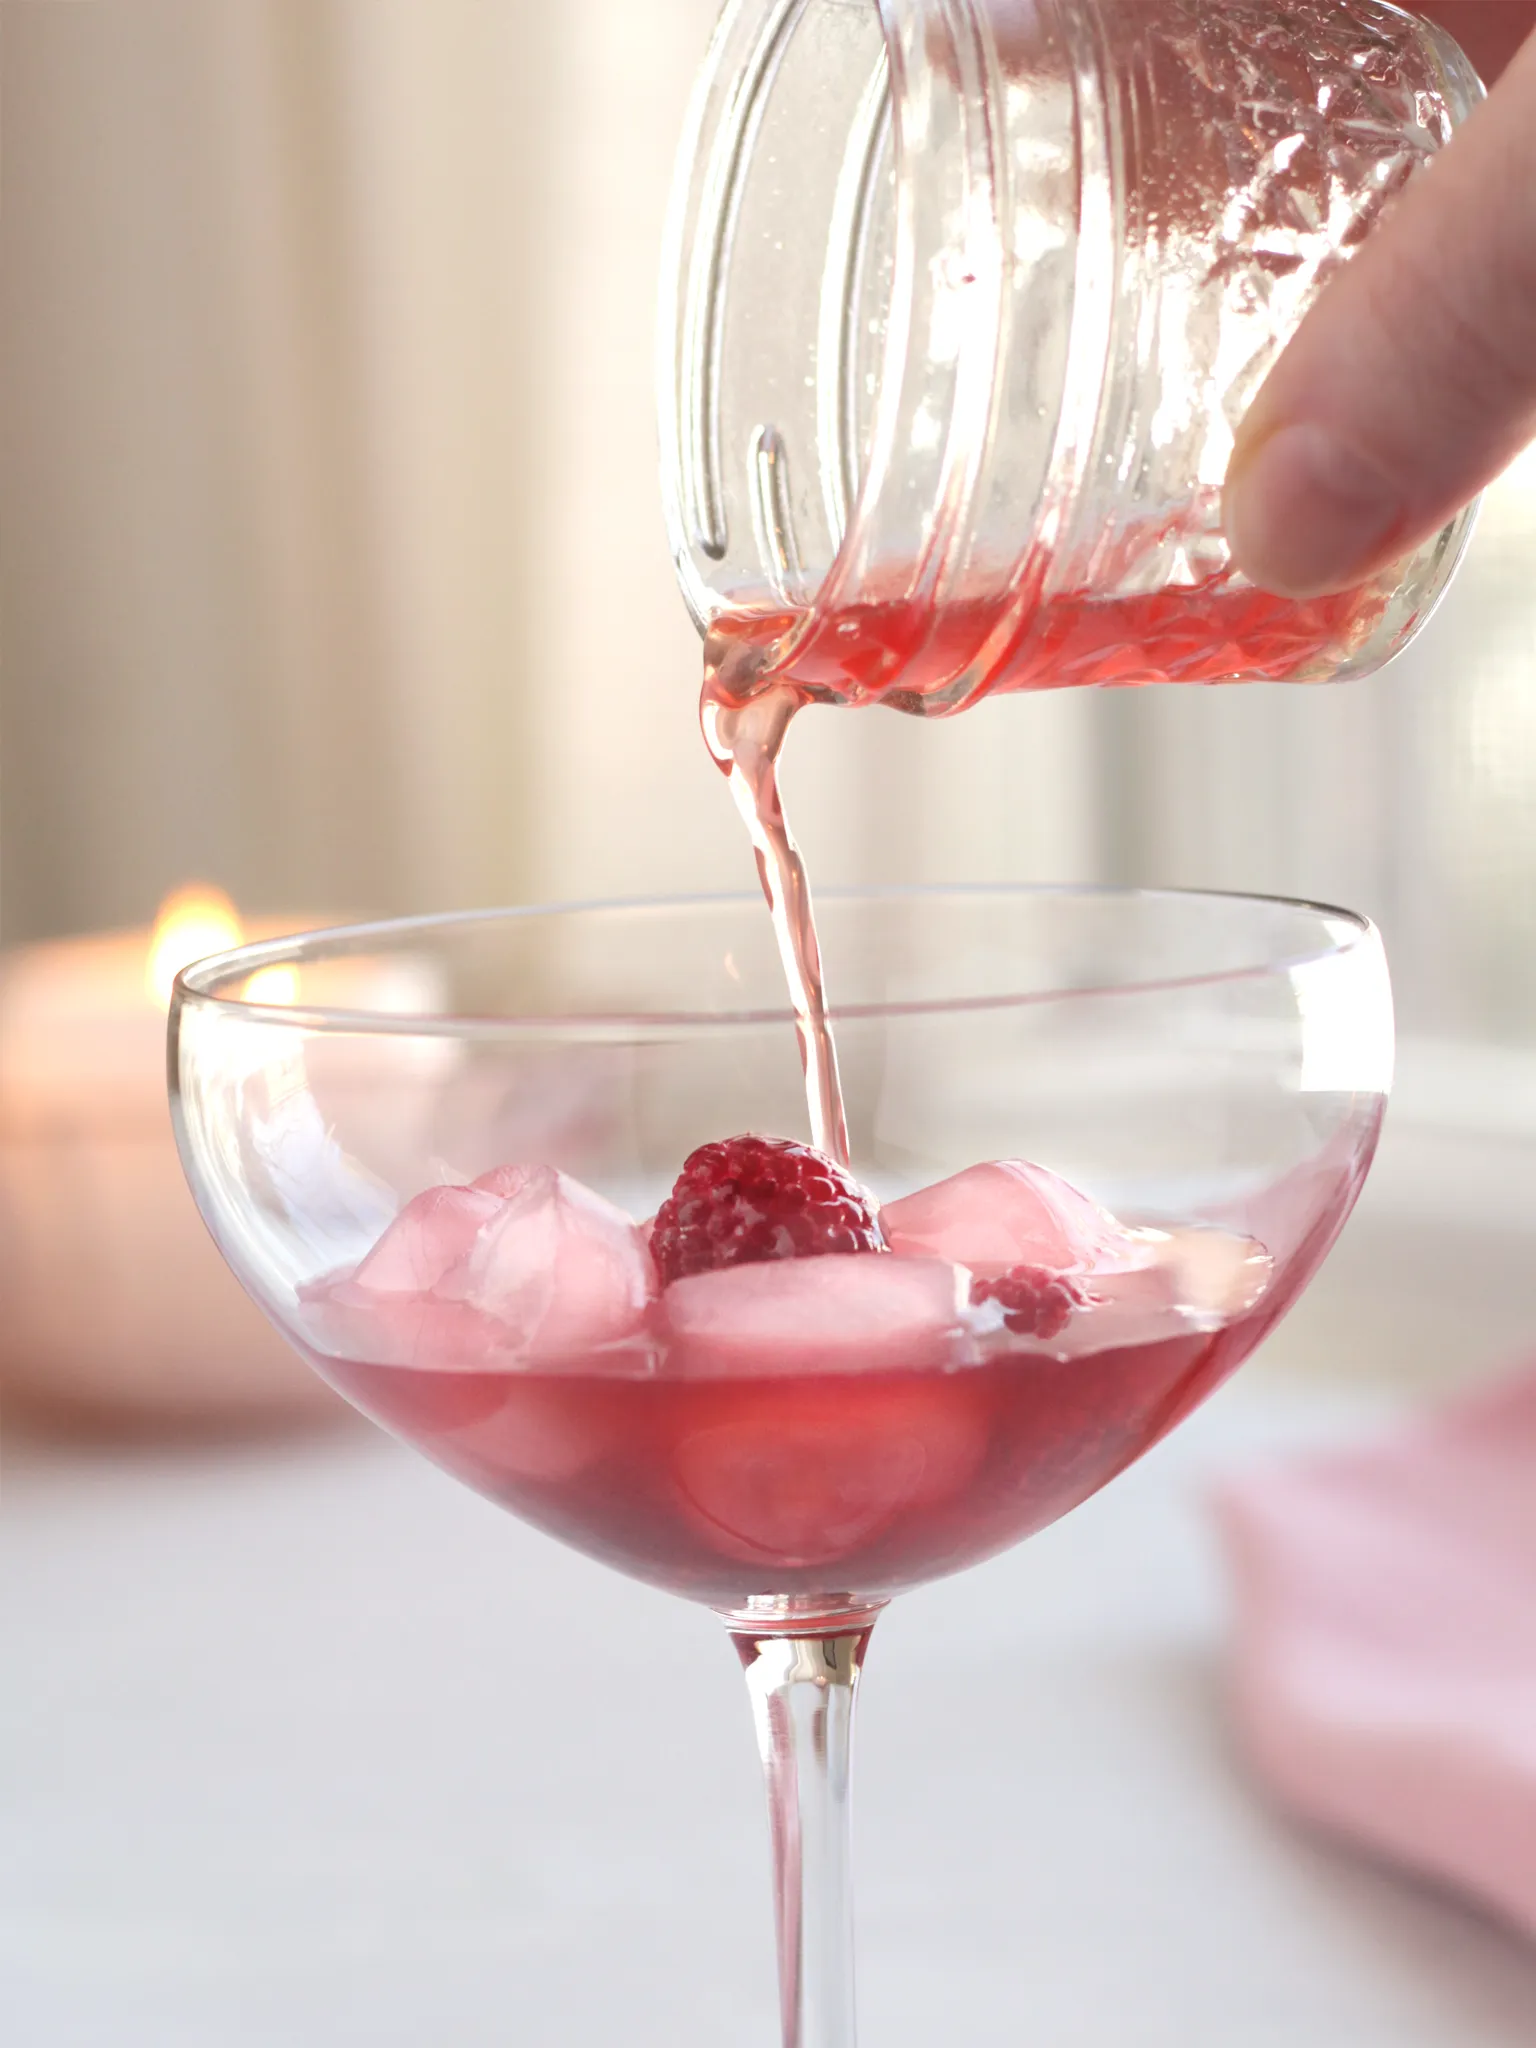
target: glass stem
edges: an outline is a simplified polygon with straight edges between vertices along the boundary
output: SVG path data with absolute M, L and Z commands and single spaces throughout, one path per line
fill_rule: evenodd
M 747 1677 L 766 1779 L 774 1874 L 783 2048 L 855 2048 L 855 2015 L 850 1837 L 850 1768 L 854 1706 L 861 1666 L 873 1621 L 858 1629 L 829 1635 L 758 1635 L 732 1631 Z

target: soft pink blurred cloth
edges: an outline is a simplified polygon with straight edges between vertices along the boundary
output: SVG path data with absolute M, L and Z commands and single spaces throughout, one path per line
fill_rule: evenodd
M 1239 1596 L 1233 1702 L 1244 1747 L 1272 1792 L 1300 1815 L 1426 1875 L 1460 1888 L 1536 1935 L 1536 1370 L 1460 1401 L 1367 1448 L 1308 1457 L 1227 1484 L 1216 1502 Z

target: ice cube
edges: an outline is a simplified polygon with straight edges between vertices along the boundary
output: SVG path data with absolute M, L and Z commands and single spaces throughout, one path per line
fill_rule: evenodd
M 480 1380 L 496 1389 L 494 1405 L 452 1439 L 437 1438 L 433 1450 L 454 1471 L 495 1498 L 504 1498 L 507 1482 L 566 1483 L 600 1462 L 614 1446 L 621 1429 L 615 1409 L 594 1398 L 591 1385 L 577 1378 L 515 1371 Z
M 428 1189 L 407 1202 L 351 1277 L 351 1284 L 365 1294 L 404 1295 L 429 1293 L 469 1253 L 482 1227 L 500 1212 L 501 1202 L 492 1194 L 475 1188 L 447 1186 Z
M 494 1347 L 496 1328 L 474 1311 L 438 1300 L 435 1289 L 468 1255 L 482 1227 L 501 1210 L 501 1203 L 488 1193 L 452 1186 L 428 1189 L 407 1202 L 355 1270 L 334 1274 L 300 1291 L 300 1315 L 306 1337 L 327 1355 L 381 1364 L 424 1365 L 440 1370 L 475 1368 Z
M 674 1471 L 681 1496 L 700 1519 L 713 1543 L 729 1556 L 765 1566 L 801 1568 L 831 1564 L 887 1527 L 924 1476 L 925 1454 L 921 1442 L 907 1430 L 869 1434 L 853 1419 L 832 1414 L 789 1424 L 735 1423 L 697 1433 L 680 1444 Z
M 1144 1255 L 1138 1237 L 1087 1196 L 1050 1171 L 1015 1159 L 976 1166 L 883 1207 L 881 1221 L 890 1250 L 908 1258 L 924 1256 L 950 1260 L 970 1268 L 979 1278 L 999 1278 L 1017 1265 L 1029 1265 L 1063 1273 L 1140 1264 Z
M 1185 1332 L 1215 1330 L 1254 1309 L 1273 1280 L 1273 1260 L 1254 1240 L 1214 1228 L 1186 1227 L 1137 1234 L 1147 1253 L 1146 1263 L 1134 1268 L 1102 1269 L 1088 1281 L 1089 1306 L 1069 1327 L 1064 1349 L 1075 1351 L 1158 1342 Z
M 374 1365 L 403 1366 L 436 1372 L 482 1372 L 505 1363 L 505 1332 L 490 1318 L 460 1302 L 444 1302 L 430 1293 L 385 1292 L 360 1286 L 354 1277 L 326 1279 L 301 1291 L 299 1309 L 303 1336 L 322 1355 Z
M 585 1353 L 632 1336 L 642 1322 L 655 1289 L 654 1269 L 644 1240 L 629 1215 L 567 1175 L 545 1165 L 522 1170 L 522 1180 L 479 1233 L 468 1257 L 441 1284 L 439 1292 L 496 1320 L 509 1348 L 524 1358 L 542 1360 Z
M 928 1372 L 790 1381 L 758 1378 L 732 1389 L 726 1419 L 683 1438 L 674 1457 L 674 1477 L 679 1496 L 715 1548 L 728 1557 L 772 1568 L 827 1566 L 887 1532 L 902 1516 L 948 1510 L 963 1495 L 986 1454 L 989 1439 L 985 1374 Z
M 333 1276 L 302 1291 L 301 1312 L 310 1341 L 333 1356 L 440 1371 L 492 1371 L 587 1351 L 633 1335 L 654 1292 L 654 1274 L 644 1241 L 626 1214 L 568 1177 L 548 1167 L 508 1166 L 485 1176 L 472 1186 L 430 1189 L 408 1203 L 354 1272 Z
M 936 1368 L 952 1360 L 962 1342 L 970 1276 L 944 1260 L 870 1254 L 773 1261 L 737 1266 L 680 1280 L 667 1289 L 663 1302 L 676 1366 L 693 1375 L 784 1375 Z
M 1171 1288 L 1180 1305 L 1198 1317 L 1229 1321 L 1253 1308 L 1272 1282 L 1274 1261 L 1257 1241 L 1219 1229 L 1188 1227 L 1168 1233 L 1158 1261 L 1168 1269 Z

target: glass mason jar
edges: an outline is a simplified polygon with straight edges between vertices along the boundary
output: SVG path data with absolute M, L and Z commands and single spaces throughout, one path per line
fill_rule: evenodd
M 994 690 L 1155 681 L 1320 680 L 1367 675 L 1405 646 L 1442 594 L 1467 538 L 1470 512 L 1386 576 L 1339 596 L 1297 604 L 1260 593 L 1234 570 L 1222 530 L 1222 484 L 1242 414 L 1315 295 L 1482 94 L 1471 66 L 1446 34 L 1383 0 L 729 0 L 696 95 L 675 194 L 663 291 L 662 408 L 664 486 L 675 564 L 719 694 L 739 702 L 773 679 L 815 699 L 945 713 Z

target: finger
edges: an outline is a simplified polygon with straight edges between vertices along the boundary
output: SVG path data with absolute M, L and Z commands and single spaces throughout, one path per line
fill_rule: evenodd
M 1431 536 L 1536 434 L 1536 43 L 1528 40 L 1496 91 L 1320 298 L 1265 384 L 1242 427 L 1227 479 L 1226 528 L 1236 561 L 1255 584 L 1285 596 L 1308 597 L 1348 587 L 1394 562 Z
M 1415 11 L 1438 22 L 1452 34 L 1485 81 L 1492 83 L 1500 76 L 1536 23 L 1536 0 L 1417 0 Z

